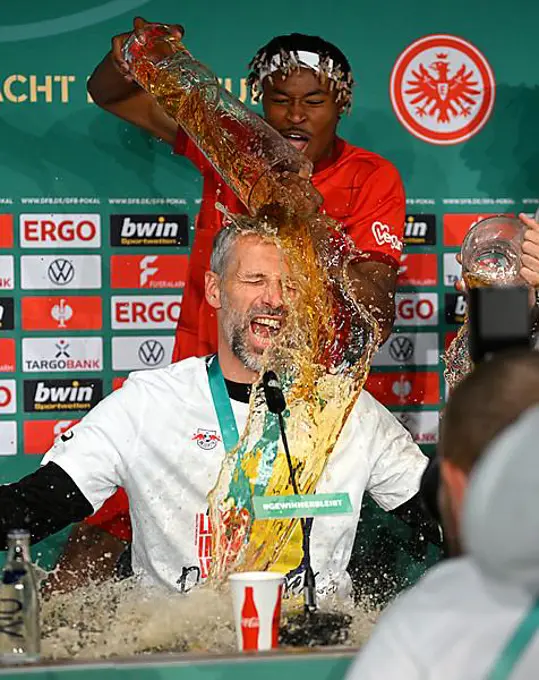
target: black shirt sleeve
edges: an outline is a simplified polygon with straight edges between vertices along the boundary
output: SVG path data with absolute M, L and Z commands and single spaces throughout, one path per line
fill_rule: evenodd
M 439 526 L 425 510 L 424 502 L 419 493 L 406 502 L 394 509 L 391 513 L 407 524 L 418 533 L 418 538 L 420 538 L 441 548 L 442 542 L 442 538 Z
M 442 525 L 442 520 L 438 500 L 440 484 L 440 461 L 439 457 L 436 453 L 432 458 L 429 459 L 429 463 L 422 477 L 419 492 L 423 505 L 427 513 L 437 524 Z
M 392 513 L 421 533 L 424 539 L 438 546 L 442 546 L 442 533 L 440 529 L 442 523 L 438 505 L 438 495 L 440 480 L 439 457 L 434 455 L 429 462 L 422 476 L 419 492 L 405 503 L 395 509 Z
M 59 466 L 51 462 L 15 483 L 0 486 L 0 550 L 5 550 L 7 546 L 7 533 L 13 529 L 26 529 L 30 531 L 32 544 L 37 542 L 53 534 L 74 522 L 80 521 L 94 512 L 93 507 L 67 473 Z

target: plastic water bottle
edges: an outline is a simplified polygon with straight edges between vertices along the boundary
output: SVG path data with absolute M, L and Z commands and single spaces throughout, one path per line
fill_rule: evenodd
M 4 664 L 27 663 L 39 660 L 40 648 L 39 604 L 36 580 L 30 557 L 30 537 L 28 531 L 14 530 L 8 533 L 8 551 L 6 563 L 1 574 L 0 591 L 0 663 Z

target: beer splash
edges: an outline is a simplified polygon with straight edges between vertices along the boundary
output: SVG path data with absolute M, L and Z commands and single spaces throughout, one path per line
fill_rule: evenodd
M 349 281 L 338 278 L 356 254 L 336 223 L 324 216 L 307 217 L 274 205 L 265 209 L 263 219 L 228 215 L 248 233 L 270 234 L 282 252 L 286 319 L 280 333 L 264 354 L 262 373 L 268 369 L 276 371 L 281 379 L 287 404 L 286 429 L 299 491 L 303 494 L 314 493 L 346 420 L 366 379 L 371 359 L 378 340 L 378 325 L 360 304 L 355 302 Z M 302 543 L 298 519 L 255 520 L 252 497 L 292 494 L 290 471 L 280 442 L 277 417 L 267 411 L 257 387 L 252 392 L 248 423 L 237 447 L 227 453 L 217 483 L 209 495 L 210 515 L 214 532 L 211 578 L 221 581 L 233 570 L 239 571 L 272 569 L 286 572 L 299 565 L 297 545 Z
M 190 55 L 178 38 L 162 26 L 150 26 L 142 43 L 134 35 L 123 49 L 133 77 L 156 99 L 161 108 L 186 132 L 250 211 L 251 217 L 227 215 L 246 231 L 269 237 L 280 249 L 296 291 L 285 299 L 287 309 L 286 322 L 279 335 L 264 354 L 262 373 L 271 368 L 281 379 L 288 408 L 286 427 L 300 494 L 314 493 L 346 420 L 364 384 L 380 334 L 376 320 L 355 298 L 348 275 L 348 264 L 362 258 L 336 222 L 316 213 L 322 199 L 304 174 L 313 170 L 310 162 L 270 126 L 221 87 L 213 74 Z M 213 540 L 210 579 L 221 583 L 232 570 L 276 570 L 288 572 L 302 561 L 296 545 L 300 542 L 299 519 L 255 520 L 253 496 L 292 494 L 289 469 L 280 443 L 277 417 L 269 413 L 257 387 L 252 392 L 248 424 L 237 446 L 226 454 L 217 483 L 209 495 Z M 283 291 L 290 290 L 283 279 Z
M 120 582 L 112 581 L 86 586 L 68 594 L 57 594 L 44 601 L 41 608 L 42 658 L 48 660 L 91 660 L 158 653 L 188 653 L 207 656 L 237 653 L 232 601 L 229 593 L 201 585 L 187 594 L 173 593 L 156 586 L 148 587 L 131 578 Z M 349 649 L 360 647 L 369 637 L 381 610 L 372 606 L 367 599 L 355 605 L 341 602 L 321 602 L 321 611 L 339 610 L 353 618 L 345 644 Z M 281 620 L 281 630 L 287 629 L 290 614 L 290 602 L 284 599 Z
M 474 365 L 471 358 L 469 350 L 469 339 L 468 316 L 466 313 L 463 322 L 454 338 L 444 353 L 442 357 L 444 364 L 444 378 L 448 386 L 451 393 L 456 387 L 473 369 Z M 466 287 L 470 288 L 490 285 L 491 281 L 486 273 L 478 268 L 473 272 L 464 272 L 463 277 Z
M 444 370 L 444 378 L 451 393 L 456 387 L 473 369 L 474 365 L 471 359 L 469 348 L 469 341 L 468 320 L 466 317 L 464 322 L 459 329 L 456 336 L 452 341 L 442 357 L 445 365 Z

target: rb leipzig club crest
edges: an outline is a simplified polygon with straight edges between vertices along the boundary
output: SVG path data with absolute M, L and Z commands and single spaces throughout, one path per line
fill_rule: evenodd
M 204 450 L 211 450 L 216 447 L 218 442 L 221 442 L 221 437 L 218 435 L 216 430 L 207 430 L 198 428 L 196 433 L 192 436 L 192 440 L 196 441 L 199 447 Z
M 452 35 L 432 35 L 417 40 L 402 53 L 396 62 L 391 75 L 390 92 L 392 104 L 399 120 L 412 134 L 426 142 L 443 145 L 460 143 L 475 135 L 486 123 L 493 108 L 495 97 L 495 80 L 492 70 L 485 57 L 471 43 Z

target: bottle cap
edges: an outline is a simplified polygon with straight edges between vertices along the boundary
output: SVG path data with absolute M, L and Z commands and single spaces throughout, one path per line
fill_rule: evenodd
M 9 531 L 7 535 L 8 539 L 29 539 L 30 537 L 30 533 L 28 530 L 24 529 L 13 529 Z

